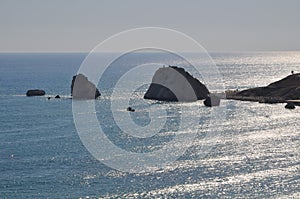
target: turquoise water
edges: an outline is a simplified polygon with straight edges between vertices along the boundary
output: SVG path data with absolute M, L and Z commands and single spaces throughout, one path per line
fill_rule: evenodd
M 143 111 L 132 116 L 139 125 L 148 125 L 149 119 L 145 107 L 155 104 L 157 109 L 169 110 L 168 121 L 162 135 L 142 142 L 122 135 L 114 125 L 109 111 L 103 111 L 110 99 L 113 83 L 107 81 L 98 85 L 102 94 L 101 99 L 96 101 L 96 110 L 98 119 L 108 121 L 104 128 L 108 137 L 117 145 L 124 149 L 139 152 L 145 152 L 154 150 L 172 139 L 172 135 L 179 123 L 180 105 L 200 109 L 190 113 L 191 118 L 199 117 L 199 126 L 191 126 L 184 132 L 197 134 L 195 139 L 184 155 L 164 168 L 151 172 L 136 174 L 121 172 L 108 167 L 93 157 L 81 142 L 76 130 L 72 113 L 72 102 L 69 98 L 72 77 L 77 71 L 87 54 L 0 54 L 0 187 L 0 198 L 83 198 L 88 197 L 105 198 L 139 198 L 144 197 L 152 198 L 163 197 L 176 198 L 180 197 L 193 198 L 300 198 L 299 155 L 299 125 L 300 107 L 292 111 L 284 109 L 284 104 L 269 105 L 249 102 L 230 101 L 222 101 L 221 107 L 226 107 L 221 121 L 213 121 L 214 125 L 210 125 L 210 119 L 205 117 L 212 111 L 202 106 L 202 101 L 186 104 L 147 102 L 141 101 L 142 91 L 132 96 L 132 105 Z M 300 70 L 300 52 L 259 52 L 255 53 L 211 53 L 219 69 L 226 89 L 240 89 L 265 85 L 288 75 L 291 70 Z M 164 54 L 144 54 L 134 54 L 119 60 L 111 68 L 108 78 L 115 81 L 119 78 L 118 66 L 127 67 L 152 60 L 169 64 L 182 66 L 180 60 Z M 25 97 L 26 90 L 38 87 L 47 91 L 46 97 Z M 209 153 L 203 157 L 202 148 L 203 144 L 211 147 Z M 54 96 L 58 94 L 63 98 L 47 100 L 48 96 Z M 203 139 L 206 135 L 212 134 L 218 132 L 214 137 Z

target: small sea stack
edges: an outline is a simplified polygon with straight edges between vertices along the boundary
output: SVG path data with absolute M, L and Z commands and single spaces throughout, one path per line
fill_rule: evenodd
M 75 99 L 84 99 L 82 100 L 89 99 L 95 99 L 99 97 L 101 95 L 99 91 L 93 83 L 89 81 L 87 77 L 82 74 L 80 74 L 73 76 L 73 77 L 71 85 L 71 94 L 74 100 Z
M 204 105 L 208 107 L 219 106 L 220 104 L 220 98 L 214 95 L 211 95 L 205 99 L 204 104 Z
M 294 103 L 290 102 L 288 102 L 285 106 L 286 109 L 295 109 L 295 107 Z
M 43 96 L 47 93 L 43 90 L 39 89 L 31 89 L 33 90 L 29 90 L 26 92 L 26 96 Z

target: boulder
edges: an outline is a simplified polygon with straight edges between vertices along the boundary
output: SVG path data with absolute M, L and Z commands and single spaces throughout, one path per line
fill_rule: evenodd
M 145 99 L 150 99 L 164 101 L 194 101 L 204 99 L 208 97 L 209 92 L 205 85 L 203 84 L 197 79 L 187 72 L 182 68 L 175 66 L 170 66 L 168 67 L 159 68 L 155 73 L 152 79 L 150 86 L 144 96 Z
M 55 98 L 57 99 L 62 98 L 58 95 L 56 95 Z
M 82 74 L 78 74 L 78 75 L 73 76 L 71 87 L 71 94 L 74 100 L 75 99 L 95 99 L 99 97 L 101 95 L 99 91 L 93 83 L 89 81 L 87 77 Z
M 218 106 L 220 105 L 220 98 L 216 96 L 212 95 L 211 95 L 205 99 L 204 104 L 204 105 L 209 107 Z
M 295 109 L 295 107 L 294 103 L 290 102 L 288 102 L 285 107 L 287 109 Z
M 43 90 L 39 89 L 31 89 L 33 90 L 29 90 L 26 92 L 26 96 L 42 96 L 46 94 L 47 93 Z

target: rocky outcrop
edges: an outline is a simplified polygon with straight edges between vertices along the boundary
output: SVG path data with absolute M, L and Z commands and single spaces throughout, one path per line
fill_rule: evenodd
M 131 112 L 135 112 L 135 109 L 131 108 L 133 107 L 129 107 L 128 106 L 127 111 Z
M 144 96 L 145 99 L 150 99 L 164 101 L 194 101 L 202 99 L 207 99 L 209 92 L 205 85 L 201 83 L 198 79 L 195 78 L 183 69 L 175 66 L 166 67 L 160 68 L 156 71 L 154 75 L 150 86 Z
M 205 99 L 204 104 L 204 105 L 209 107 L 218 106 L 220 105 L 220 98 L 214 95 L 210 95 L 209 97 Z
M 234 99 L 240 99 L 245 100 L 249 99 L 249 101 L 258 101 L 264 103 L 275 103 L 284 102 L 287 100 L 295 100 L 300 99 L 300 73 L 296 73 L 298 74 L 293 74 L 286 77 L 280 80 L 270 84 L 267 86 L 248 89 L 242 91 L 236 92 L 227 98 Z
M 31 89 L 33 90 L 29 90 L 26 92 L 26 96 L 42 96 L 46 94 L 47 93 L 43 90 L 39 89 Z
M 73 76 L 71 87 L 71 94 L 74 100 L 75 99 L 95 99 L 99 97 L 101 95 L 99 91 L 93 83 L 89 81 L 87 77 L 86 78 L 83 74 L 79 74 L 75 76 Z
M 295 109 L 295 107 L 294 103 L 288 102 L 285 107 L 287 109 Z

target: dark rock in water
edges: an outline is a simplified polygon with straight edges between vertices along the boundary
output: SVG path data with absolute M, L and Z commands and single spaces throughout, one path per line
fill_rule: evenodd
M 261 103 L 262 102 L 269 103 L 274 103 L 283 102 L 287 100 L 295 100 L 300 99 L 300 73 L 296 73 L 298 74 L 293 74 L 286 77 L 278 81 L 272 83 L 267 86 L 248 89 L 241 91 L 236 93 L 234 97 L 245 97 L 256 98 L 254 97 L 260 98 Z
M 131 107 L 129 107 L 128 106 L 127 111 L 134 112 L 136 110 Z
M 285 107 L 287 109 L 295 109 L 295 107 L 294 103 L 290 102 L 288 102 Z
M 46 98 L 49 100 L 52 98 L 50 97 Z
M 220 98 L 216 96 L 212 95 L 209 96 L 209 97 L 205 99 L 204 104 L 206 106 L 210 107 L 215 106 L 219 106 L 220 104 Z
M 207 99 L 209 92 L 205 85 L 201 83 L 198 79 L 195 78 L 183 69 L 175 66 L 171 66 L 169 67 L 159 68 L 155 73 L 152 79 L 152 82 L 150 86 L 144 96 L 145 99 L 151 99 L 163 101 L 194 101 L 202 99 Z
M 73 99 L 95 99 L 99 97 L 101 95 L 99 91 L 94 84 L 87 79 L 83 74 L 79 74 L 75 76 L 73 76 L 71 87 L 71 94 L 73 97 Z
M 26 96 L 42 96 L 46 94 L 44 90 L 36 89 L 32 89 L 34 90 L 29 90 L 26 92 Z
M 58 95 L 56 95 L 55 98 L 57 99 L 62 98 Z

